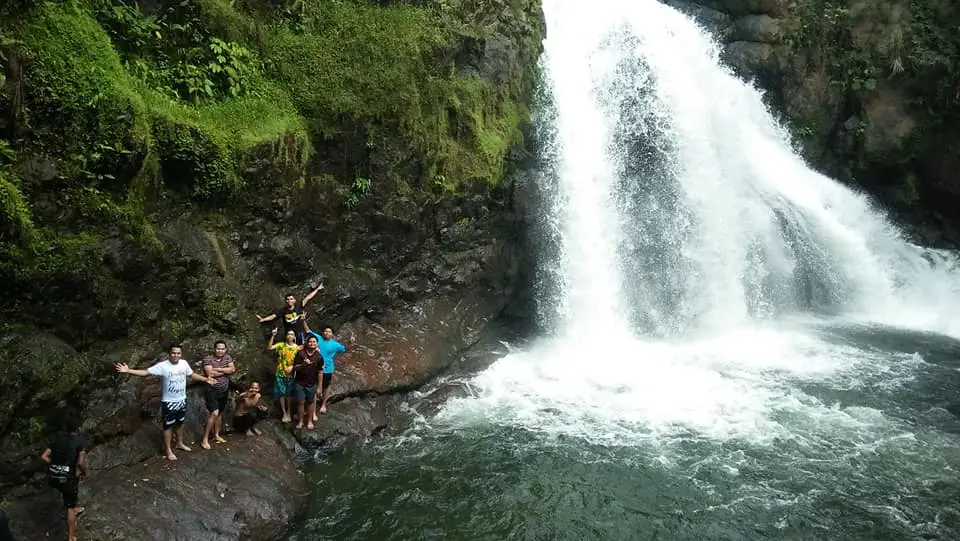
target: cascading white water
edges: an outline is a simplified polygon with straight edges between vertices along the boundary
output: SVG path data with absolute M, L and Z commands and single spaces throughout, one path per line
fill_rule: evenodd
M 955 258 L 911 246 L 865 197 L 809 169 L 792 149 L 787 136 L 765 107 L 758 92 L 720 65 L 717 45 L 692 19 L 654 0 L 544 0 L 547 29 L 544 63 L 553 108 L 544 153 L 550 160 L 545 188 L 558 229 L 559 256 L 545 262 L 561 278 L 554 302 L 559 319 L 556 335 L 526 351 L 506 356 L 474 380 L 481 397 L 451 403 L 444 414 L 448 418 L 487 419 L 602 441 L 622 442 L 688 432 L 758 440 L 792 432 L 773 413 L 787 411 L 859 430 L 876 421 L 840 413 L 804 393 L 798 383 L 815 379 L 853 388 L 882 374 L 894 382 L 922 361 L 911 355 L 892 357 L 825 341 L 799 321 L 810 316 L 884 324 L 960 336 L 960 282 L 953 271 Z

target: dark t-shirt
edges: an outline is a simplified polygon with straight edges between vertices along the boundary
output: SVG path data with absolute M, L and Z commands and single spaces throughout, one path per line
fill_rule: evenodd
M 297 333 L 298 337 L 303 330 L 303 326 L 301 322 L 303 317 L 303 309 L 301 303 L 296 303 L 293 309 L 291 309 L 285 306 L 276 313 L 276 317 L 282 322 L 284 335 L 287 331 L 292 330 Z
M 49 446 L 51 450 L 51 463 L 48 467 L 48 471 L 51 476 L 60 479 L 68 479 L 75 478 L 77 473 L 77 464 L 79 453 L 88 449 L 88 444 L 85 439 L 77 435 L 62 433 L 54 437 Z
M 216 369 L 223 369 L 229 366 L 229 364 L 234 361 L 229 354 L 226 354 L 218 360 L 214 355 L 209 355 L 203 359 L 202 363 L 203 367 L 209 365 Z M 228 390 L 229 384 L 229 376 L 225 375 L 221 375 L 216 378 L 217 383 L 212 386 L 217 392 L 224 392 Z
M 313 354 L 308 354 L 304 348 L 303 350 L 299 351 L 295 359 L 294 364 L 295 373 L 294 378 L 296 383 L 305 386 L 318 385 L 318 375 L 322 362 L 319 349 L 314 351 Z

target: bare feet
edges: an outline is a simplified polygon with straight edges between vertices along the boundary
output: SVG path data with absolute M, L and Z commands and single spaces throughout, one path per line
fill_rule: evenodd
M 172 451 L 168 451 L 166 455 L 166 458 L 169 460 L 174 461 L 178 460 L 178 458 Z
M 303 424 L 304 423 L 300 422 L 296 425 L 295 429 L 299 430 L 303 428 Z
M 307 426 L 307 430 L 313 430 L 315 428 L 313 423 L 311 421 Z
M 289 423 L 293 421 L 289 415 L 284 415 L 282 419 L 282 423 Z
M 192 452 L 192 449 L 183 443 L 181 441 L 177 446 L 178 449 L 188 452 Z
M 219 444 L 225 443 L 229 442 L 228 441 L 220 436 L 217 436 L 215 440 L 215 442 Z
M 320 410 L 319 410 L 321 414 L 325 414 L 327 412 L 327 408 L 326 405 L 322 405 L 324 406 L 321 406 Z
M 251 428 L 251 430 L 248 430 L 246 433 L 247 436 L 253 436 L 254 434 L 254 433 Z
M 313 415 L 313 421 L 318 421 L 318 416 L 316 412 L 314 412 Z
M 201 442 L 201 446 L 202 448 L 207 450 L 211 449 L 211 446 L 208 441 L 205 440 Z
M 254 434 L 258 436 L 261 435 L 262 435 L 262 431 L 256 428 L 253 428 L 252 430 Z

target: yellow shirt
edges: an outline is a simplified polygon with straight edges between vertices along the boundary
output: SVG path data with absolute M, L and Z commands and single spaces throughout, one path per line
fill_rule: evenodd
M 287 370 L 293 366 L 293 362 L 296 355 L 300 348 L 297 344 L 290 345 L 285 342 L 278 344 L 276 349 L 278 361 L 275 375 L 278 377 L 288 378 L 292 377 L 292 373 L 288 373 Z

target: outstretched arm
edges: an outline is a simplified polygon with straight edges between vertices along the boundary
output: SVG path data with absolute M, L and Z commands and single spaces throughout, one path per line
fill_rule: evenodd
M 206 383 L 211 385 L 215 385 L 218 381 L 212 377 L 208 377 L 198 374 L 194 372 L 191 372 L 190 379 L 193 381 Z
M 320 281 L 315 288 L 309 293 L 305 296 L 302 302 L 302 307 L 306 307 L 306 306 L 316 295 L 320 291 L 324 289 L 323 281 Z
M 273 321 L 277 316 L 276 314 L 272 314 L 264 317 L 257 314 L 256 316 L 259 322 L 262 323 Z
M 126 363 L 116 363 L 115 368 L 119 373 L 127 374 L 142 377 L 146 377 L 151 375 L 147 370 L 139 369 L 134 369 L 130 368 Z

